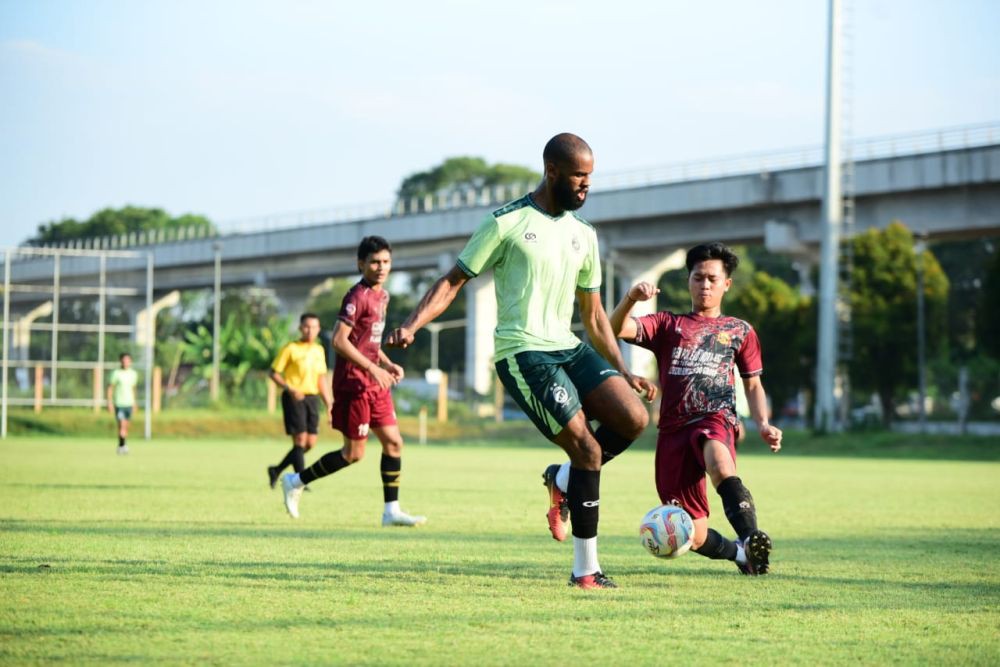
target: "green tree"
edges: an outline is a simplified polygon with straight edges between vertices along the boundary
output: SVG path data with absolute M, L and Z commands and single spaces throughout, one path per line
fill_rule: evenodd
M 285 317 L 279 314 L 278 304 L 271 290 L 252 287 L 225 289 L 220 306 L 220 383 L 223 396 L 230 400 L 259 404 L 266 395 L 266 372 L 281 346 L 296 335 L 297 314 Z M 160 315 L 157 332 L 157 363 L 164 367 L 169 392 L 180 384 L 182 401 L 197 403 L 204 399 L 212 371 L 212 349 L 213 303 L 211 290 L 183 293 L 180 305 Z
M 812 300 L 781 279 L 762 271 L 754 271 L 750 277 L 734 283 L 733 292 L 725 303 L 726 313 L 745 320 L 753 326 L 761 340 L 762 358 L 765 375 L 764 383 L 776 417 L 780 417 L 780 411 L 798 392 L 801 387 L 810 383 L 809 370 L 815 357 L 815 312 Z
M 225 396 L 232 398 L 239 397 L 249 400 L 260 399 L 267 390 L 262 382 L 257 390 L 248 390 L 245 384 L 252 371 L 262 373 L 268 369 L 282 346 L 293 337 L 294 317 L 270 316 L 264 326 L 240 322 L 239 313 L 231 312 L 220 327 L 219 346 L 220 387 Z M 211 328 L 199 322 L 195 327 L 184 333 L 183 361 L 192 365 L 192 372 L 185 382 L 183 389 L 190 390 L 208 385 L 211 377 L 213 364 L 213 336 Z
M 490 165 L 483 158 L 462 156 L 449 158 L 439 165 L 426 171 L 414 173 L 404 179 L 397 193 L 399 200 L 408 200 L 412 198 L 421 198 L 428 195 L 435 195 L 499 185 L 537 182 L 542 177 L 539 173 L 527 167 L 500 163 Z
M 849 366 L 852 385 L 855 390 L 876 392 L 881 403 L 884 423 L 888 425 L 893 419 L 897 399 L 917 385 L 917 264 L 922 264 L 926 312 L 925 321 L 928 359 L 946 352 L 948 278 L 929 249 L 918 255 L 915 249 L 913 235 L 902 223 L 895 221 L 884 230 L 871 229 L 853 238 L 854 267 L 851 279 L 850 301 L 854 347 L 854 354 Z
M 68 218 L 40 225 L 35 236 L 27 240 L 28 245 L 42 245 L 95 237 L 113 236 L 144 231 L 157 231 L 163 229 L 196 228 L 215 232 L 215 226 L 206 218 L 200 215 L 188 214 L 172 217 L 162 209 L 127 206 L 120 209 L 107 208 L 100 210 L 84 221 Z
M 986 307 L 989 301 L 983 301 L 986 280 L 991 266 L 997 257 L 995 239 L 979 238 L 978 239 L 936 242 L 932 245 L 934 254 L 949 280 L 948 314 L 948 328 L 949 350 L 955 363 L 968 363 L 976 354 L 982 344 L 989 344 L 990 338 L 979 334 L 979 324 L 983 317 L 988 319 L 997 309 Z M 994 304 L 1000 303 L 1000 291 L 994 295 Z
M 979 300 L 977 327 L 977 338 L 983 350 L 995 359 L 1000 360 L 1000 251 L 995 251 L 982 282 L 982 289 Z

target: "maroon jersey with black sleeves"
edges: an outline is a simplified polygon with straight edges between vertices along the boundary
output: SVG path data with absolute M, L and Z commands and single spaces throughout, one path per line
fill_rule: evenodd
M 347 339 L 372 363 L 378 364 L 382 337 L 388 305 L 390 297 L 385 289 L 374 289 L 362 279 L 348 291 L 343 300 L 338 320 L 353 328 Z M 334 371 L 333 388 L 335 394 L 360 394 L 371 388 L 378 388 L 377 382 L 362 368 L 338 354 Z
M 659 423 L 659 430 L 672 431 L 711 414 L 722 413 L 732 424 L 736 423 L 734 364 L 744 379 L 763 372 L 759 340 L 752 326 L 741 319 L 725 316 L 713 318 L 692 314 L 676 315 L 666 311 L 635 318 L 637 330 L 634 344 L 652 351 L 657 358 L 662 396 Z

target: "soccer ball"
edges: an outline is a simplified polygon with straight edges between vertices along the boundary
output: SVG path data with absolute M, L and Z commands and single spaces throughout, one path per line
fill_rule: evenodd
M 659 558 L 676 558 L 687 552 L 691 547 L 694 535 L 694 527 L 692 519 L 686 511 L 676 505 L 661 505 L 652 509 L 643 517 L 639 529 L 640 540 L 644 548 L 651 554 Z

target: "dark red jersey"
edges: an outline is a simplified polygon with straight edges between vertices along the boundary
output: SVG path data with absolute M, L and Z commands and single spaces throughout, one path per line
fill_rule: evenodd
M 676 315 L 669 312 L 658 312 L 653 314 L 636 318 L 637 328 L 635 344 L 653 352 L 657 358 L 662 396 L 659 424 L 661 430 L 672 431 L 712 413 L 722 413 L 732 424 L 736 423 L 734 365 L 738 368 L 742 378 L 762 374 L 760 345 L 755 331 L 747 322 L 731 317 L 708 318 L 692 314 Z
M 350 342 L 371 362 L 377 364 L 390 296 L 385 289 L 374 289 L 362 280 L 348 291 L 343 300 L 338 320 L 353 328 L 348 337 Z M 335 393 L 350 394 L 360 394 L 371 388 L 377 388 L 378 384 L 365 370 L 338 354 L 336 358 L 333 381 L 333 389 Z

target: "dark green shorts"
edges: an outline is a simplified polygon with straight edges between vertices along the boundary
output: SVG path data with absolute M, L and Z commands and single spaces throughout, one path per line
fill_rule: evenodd
M 543 434 L 550 439 L 557 435 L 570 420 L 582 408 L 580 398 L 586 395 L 610 376 L 620 375 L 607 361 L 588 345 L 582 343 L 573 349 L 550 352 L 536 351 L 524 351 L 495 363 L 498 375 L 506 390 Z

